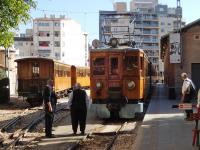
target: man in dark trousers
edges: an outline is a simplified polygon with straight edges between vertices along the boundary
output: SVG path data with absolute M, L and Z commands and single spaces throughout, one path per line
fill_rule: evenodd
M 84 90 L 81 89 L 81 87 L 80 83 L 76 83 L 74 87 L 73 93 L 72 91 L 71 94 L 70 92 L 68 105 L 70 108 L 71 115 L 72 127 L 74 135 L 77 133 L 78 123 L 80 126 L 80 130 L 82 135 L 86 134 L 85 133 L 86 121 L 87 111 L 88 106 L 89 108 L 89 98 Z
M 192 88 L 195 89 L 195 86 L 191 79 L 189 79 L 187 73 L 182 73 L 181 75 L 182 81 L 183 79 L 182 92 L 181 103 L 192 103 L 192 100 L 193 98 L 191 94 L 193 94 L 190 92 L 192 92 L 191 90 Z M 188 120 L 190 116 L 191 113 L 193 113 L 193 110 L 191 109 L 189 110 L 185 110 L 186 114 L 186 118 L 184 119 Z
M 44 102 L 45 118 L 45 136 L 49 138 L 53 138 L 54 136 L 53 137 L 52 132 L 53 116 L 52 100 L 52 96 L 51 95 L 53 91 L 53 80 L 49 80 L 48 79 L 47 84 L 44 89 L 43 96 Z

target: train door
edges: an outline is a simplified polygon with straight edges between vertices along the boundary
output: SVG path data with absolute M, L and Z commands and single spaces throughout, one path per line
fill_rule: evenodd
M 121 57 L 120 53 L 118 54 L 114 53 L 113 55 L 113 53 L 109 55 L 109 64 L 108 62 L 109 66 L 108 68 L 109 72 L 108 70 L 109 75 L 108 82 L 108 92 L 110 100 L 116 101 L 115 102 L 115 103 L 121 99 L 122 93 L 122 89 L 121 72 L 122 63 L 121 65 L 122 60 L 121 62 Z
M 109 58 L 109 79 L 120 79 L 120 71 L 121 69 L 120 62 L 121 58 L 120 60 L 120 55 L 110 55 Z

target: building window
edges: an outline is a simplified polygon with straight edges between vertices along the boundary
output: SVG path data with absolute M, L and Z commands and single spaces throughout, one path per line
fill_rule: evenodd
M 18 42 L 17 46 L 18 45 L 19 46 L 23 46 L 23 42 Z
M 161 25 L 165 25 L 165 23 L 163 22 L 161 22 Z
M 54 44 L 55 47 L 60 47 L 60 41 L 55 41 Z
M 163 29 L 161 29 L 161 32 L 165 32 L 165 30 Z
M 55 55 L 56 58 L 59 58 L 60 57 L 60 53 L 56 52 Z
M 195 34 L 197 35 L 194 35 L 194 40 L 200 40 L 200 35 L 199 34 Z
M 160 9 L 159 7 L 159 11 L 164 11 L 164 8 L 161 7 Z
M 39 46 L 45 47 L 49 47 L 50 43 L 50 41 L 39 41 Z
M 49 23 L 47 22 L 40 22 L 39 21 L 38 26 L 49 26 Z
M 64 51 L 63 53 L 62 51 L 62 57 L 66 56 L 65 55 Z
M 32 74 L 33 78 L 38 78 L 39 76 L 39 64 L 37 63 L 33 63 L 32 67 L 33 65 L 32 69 L 33 67 Z
M 48 31 L 39 31 L 38 34 L 38 36 L 45 37 L 49 37 L 50 36 L 50 32 Z
M 54 35 L 55 37 L 59 37 L 60 33 L 60 31 L 54 31 Z
M 54 26 L 56 27 L 60 27 L 60 22 L 54 22 Z

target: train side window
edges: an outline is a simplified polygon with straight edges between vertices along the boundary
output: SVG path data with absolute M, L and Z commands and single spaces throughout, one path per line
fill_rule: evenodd
M 144 58 L 142 57 L 140 57 L 140 70 L 143 70 L 144 62 Z
M 126 56 L 125 59 L 125 66 L 126 70 L 133 70 L 138 67 L 138 60 L 137 56 Z
M 95 58 L 93 61 L 93 75 L 104 75 L 105 73 L 105 65 L 104 67 L 105 63 L 105 58 Z
M 111 64 L 111 74 L 116 74 L 114 75 L 119 74 L 118 67 L 118 58 L 114 57 L 110 59 L 110 64 L 111 62 L 110 66 Z
M 71 73 L 69 68 L 67 68 L 66 72 L 66 76 L 69 77 L 71 76 Z
M 95 66 L 99 66 L 104 65 L 105 61 L 105 59 L 103 58 L 96 58 L 95 60 L 94 58 L 93 65 Z
M 32 72 L 33 78 L 38 78 L 39 76 L 39 64 L 38 63 L 34 63 L 32 69 L 33 69 Z

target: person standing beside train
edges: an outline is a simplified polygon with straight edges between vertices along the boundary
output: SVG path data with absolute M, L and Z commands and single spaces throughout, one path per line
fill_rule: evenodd
M 182 72 L 181 77 L 183 81 L 182 90 L 181 103 L 192 103 L 193 98 L 194 98 L 193 94 L 193 90 L 195 90 L 195 86 L 191 79 L 189 79 L 187 73 L 183 73 Z M 186 120 L 189 119 L 191 113 L 193 113 L 193 110 L 191 109 L 189 110 L 185 110 L 186 114 L 186 118 L 185 118 Z
M 52 132 L 53 116 L 53 109 L 52 105 L 53 99 L 52 100 L 53 86 L 53 79 L 52 81 L 51 79 L 47 81 L 47 85 L 44 87 L 43 96 L 44 102 L 45 118 L 45 136 L 49 138 L 53 138 L 54 136 L 53 137 Z
M 73 134 L 75 135 L 77 133 L 78 123 L 80 126 L 80 130 L 82 135 L 86 134 L 85 133 L 86 121 L 87 114 L 87 110 L 89 107 L 90 101 L 88 96 L 84 89 L 82 91 L 80 83 L 76 83 L 74 87 L 73 92 L 70 93 L 69 98 L 68 105 L 70 109 L 71 114 L 71 118 Z
M 53 91 L 52 89 L 51 96 L 51 101 L 53 114 L 53 118 L 54 120 L 54 115 L 56 111 L 57 99 L 57 95 L 56 95 L 54 87 L 52 87 Z

